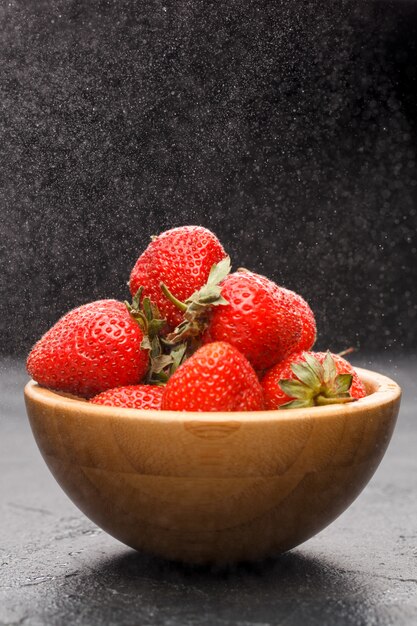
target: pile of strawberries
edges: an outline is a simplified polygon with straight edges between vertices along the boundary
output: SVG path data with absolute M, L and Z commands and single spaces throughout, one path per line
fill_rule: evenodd
M 244 411 L 283 408 L 297 408 L 353 401 L 365 395 L 365 388 L 350 364 L 340 356 L 330 353 L 310 352 L 317 336 L 315 318 L 309 306 L 301 296 L 276 284 L 264 276 L 242 268 L 231 274 L 230 260 L 215 234 L 200 226 L 186 226 L 169 230 L 153 238 L 132 269 L 129 285 L 133 299 L 131 303 L 107 299 L 85 304 L 67 313 L 35 344 L 27 360 L 27 370 L 34 380 L 44 387 L 89 399 L 91 403 L 130 408 L 183 411 Z

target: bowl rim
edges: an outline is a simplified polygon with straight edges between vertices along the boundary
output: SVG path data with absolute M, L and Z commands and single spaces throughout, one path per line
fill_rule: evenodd
M 355 367 L 354 369 L 365 384 L 376 386 L 375 390 L 368 395 L 351 403 L 296 409 L 285 411 L 278 409 L 274 410 L 223 412 L 172 411 L 158 410 L 131 409 L 93 404 L 70 394 L 50 390 L 31 380 L 26 385 L 24 390 L 25 398 L 37 404 L 42 404 L 54 409 L 59 408 L 71 413 L 84 413 L 93 419 L 105 417 L 126 420 L 147 420 L 160 423 L 177 421 L 184 422 L 193 422 L 197 421 L 219 423 L 239 421 L 247 423 L 252 422 L 262 423 L 274 421 L 298 420 L 304 418 L 312 419 L 344 415 L 352 415 L 381 407 L 399 400 L 401 396 L 401 388 L 395 381 L 384 375 L 370 370 Z

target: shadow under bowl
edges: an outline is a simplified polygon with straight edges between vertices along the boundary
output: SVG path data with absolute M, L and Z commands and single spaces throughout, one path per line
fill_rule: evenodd
M 171 559 L 194 563 L 221 563 L 260 559 L 289 550 L 316 534 L 346 509 L 366 485 L 380 463 L 391 437 L 399 410 L 401 390 L 395 382 L 375 372 L 357 369 L 369 395 L 353 403 L 284 411 L 217 413 L 150 411 L 101 406 L 43 388 L 31 381 L 24 389 L 27 411 L 37 444 L 51 472 L 72 501 L 95 523 L 128 546 Z

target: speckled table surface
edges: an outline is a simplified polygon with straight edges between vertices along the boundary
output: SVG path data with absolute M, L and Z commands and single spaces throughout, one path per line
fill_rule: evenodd
M 22 391 L 26 378 L 22 364 L 13 360 L 2 360 L 0 368 L 1 413 L 0 423 L 0 625 L 135 625 L 162 624 L 174 626 L 211 625 L 267 626 L 304 624 L 322 626 L 415 625 L 417 621 L 417 456 L 416 383 L 417 377 L 417 358 L 411 357 L 395 362 L 381 356 L 372 359 L 356 358 L 358 364 L 381 371 L 393 377 L 403 386 L 404 394 L 399 423 L 387 453 L 372 481 L 348 511 L 320 534 L 297 549 L 276 560 L 219 570 L 186 567 L 135 553 L 98 529 L 75 508 L 51 477 L 35 445 L 25 414 Z

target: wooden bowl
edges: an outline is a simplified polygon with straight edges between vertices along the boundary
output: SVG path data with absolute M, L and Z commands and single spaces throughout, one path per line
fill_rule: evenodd
M 401 390 L 395 382 L 375 372 L 357 369 L 369 395 L 351 404 L 282 411 L 219 413 L 193 413 L 131 410 L 94 405 L 67 395 L 50 391 L 30 381 L 25 388 L 27 411 L 37 444 L 54 477 L 77 506 L 92 520 L 110 534 L 135 549 L 186 562 L 227 562 L 258 559 L 285 551 L 303 542 L 325 527 L 349 506 L 370 479 L 382 458 L 390 439 L 399 409 Z

